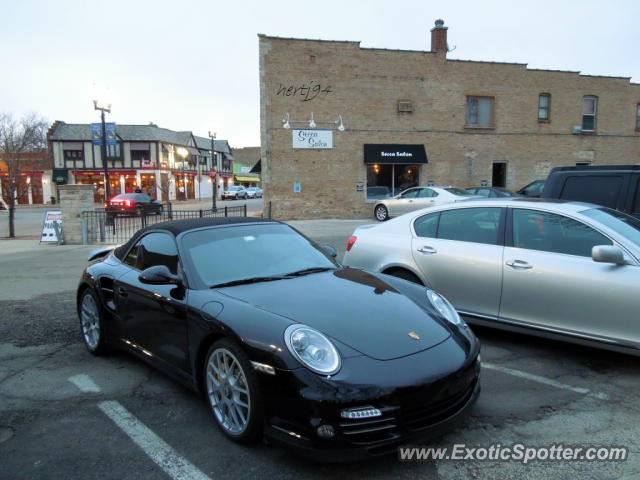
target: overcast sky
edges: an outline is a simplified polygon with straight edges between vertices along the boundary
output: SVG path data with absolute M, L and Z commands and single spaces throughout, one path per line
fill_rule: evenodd
M 436 19 L 442 18 L 448 28 L 449 58 L 524 63 L 533 68 L 579 71 L 584 74 L 630 77 L 633 83 L 640 83 L 640 0 L 617 0 L 459 1 L 397 0 L 234 1 L 42 0 L 0 0 L 0 43 L 3 47 L 0 63 L 0 111 L 19 116 L 32 110 L 51 121 L 59 119 L 69 123 L 91 123 L 100 119 L 91 102 L 93 85 L 102 85 L 112 90 L 113 104 L 108 120 L 124 124 L 146 124 L 150 122 L 175 130 L 190 130 L 205 137 L 210 128 L 234 147 L 259 146 L 258 33 L 284 37 L 361 41 L 361 47 L 429 51 L 430 31 Z

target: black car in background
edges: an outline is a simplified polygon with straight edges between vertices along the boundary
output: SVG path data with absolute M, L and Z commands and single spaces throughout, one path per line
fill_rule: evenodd
M 518 194 L 527 197 L 537 198 L 541 197 L 543 189 L 545 184 L 545 180 L 535 180 L 515 192 Z
M 545 183 L 542 195 L 546 198 L 569 200 L 592 203 L 614 209 L 640 218 L 640 165 L 613 165 L 585 166 L 566 166 L 553 168 Z
M 249 444 L 265 436 L 325 462 L 396 452 L 398 444 L 415 437 L 441 435 L 469 411 L 479 393 L 479 342 L 446 299 L 435 292 L 399 278 L 341 266 L 334 260 L 332 247 L 321 248 L 286 224 L 254 218 L 184 219 L 156 224 L 138 231 L 128 242 L 112 251 L 107 247 L 89 255 L 93 260 L 82 275 L 77 294 L 77 306 L 83 340 L 90 353 L 98 355 L 114 346 L 132 353 L 194 389 L 203 392 L 219 429 L 233 441 Z
M 108 216 L 124 215 L 141 216 L 151 214 L 161 214 L 163 210 L 163 204 L 153 199 L 148 195 L 141 193 L 129 193 L 127 194 L 120 194 L 113 197 L 105 208 Z

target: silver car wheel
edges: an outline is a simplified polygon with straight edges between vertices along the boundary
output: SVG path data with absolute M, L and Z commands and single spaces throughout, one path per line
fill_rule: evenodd
M 250 417 L 250 392 L 244 371 L 236 357 L 228 350 L 224 348 L 217 348 L 210 356 L 206 368 L 206 382 L 209 401 L 215 416 L 220 426 L 231 435 L 238 435 L 243 433 L 247 427 Z
M 376 219 L 382 222 L 388 219 L 388 212 L 387 208 L 383 205 L 379 205 L 375 207 L 375 211 L 374 212 Z
M 81 309 L 81 322 L 83 335 L 85 343 L 90 350 L 96 350 L 100 343 L 100 318 L 97 305 L 92 295 L 88 293 L 82 298 Z

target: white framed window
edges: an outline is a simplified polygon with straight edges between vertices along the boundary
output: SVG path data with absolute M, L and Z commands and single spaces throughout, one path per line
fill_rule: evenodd
M 546 122 L 550 121 L 550 107 L 551 95 L 547 93 L 543 93 L 539 95 L 538 116 L 538 122 Z
M 640 131 L 640 102 L 638 105 L 637 103 L 636 116 L 636 130 Z
M 593 96 L 584 96 L 582 104 L 582 131 L 593 132 L 596 128 L 597 102 L 597 97 Z
M 494 122 L 494 114 L 493 110 L 494 106 L 494 98 L 492 97 L 468 96 L 466 106 L 466 126 L 473 127 L 492 127 Z

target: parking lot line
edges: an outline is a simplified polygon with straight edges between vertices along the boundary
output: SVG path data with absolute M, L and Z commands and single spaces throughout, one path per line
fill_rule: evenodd
M 116 401 L 105 401 L 98 404 L 99 408 L 143 450 L 148 456 L 174 480 L 210 480 L 210 478 L 187 460 L 182 457 L 170 446 Z
M 84 374 L 80 374 L 68 378 L 68 381 L 74 384 L 81 392 L 90 393 L 97 393 L 102 392 L 98 386 L 88 375 Z
M 567 390 L 596 398 L 602 400 L 608 400 L 609 398 L 607 394 L 599 392 L 593 392 L 585 388 L 576 387 L 558 382 L 552 379 L 498 365 L 485 362 L 483 362 L 481 367 L 490 370 L 500 371 L 499 372 L 533 381 L 561 389 Z
M 166 473 L 174 480 L 212 480 L 191 463 L 178 454 L 175 450 L 127 410 L 118 401 L 103 401 L 98 404 L 99 409 L 112 420 L 135 443 Z M 83 393 L 98 393 L 102 391 L 89 375 L 80 374 L 68 378 L 69 382 L 73 384 Z

